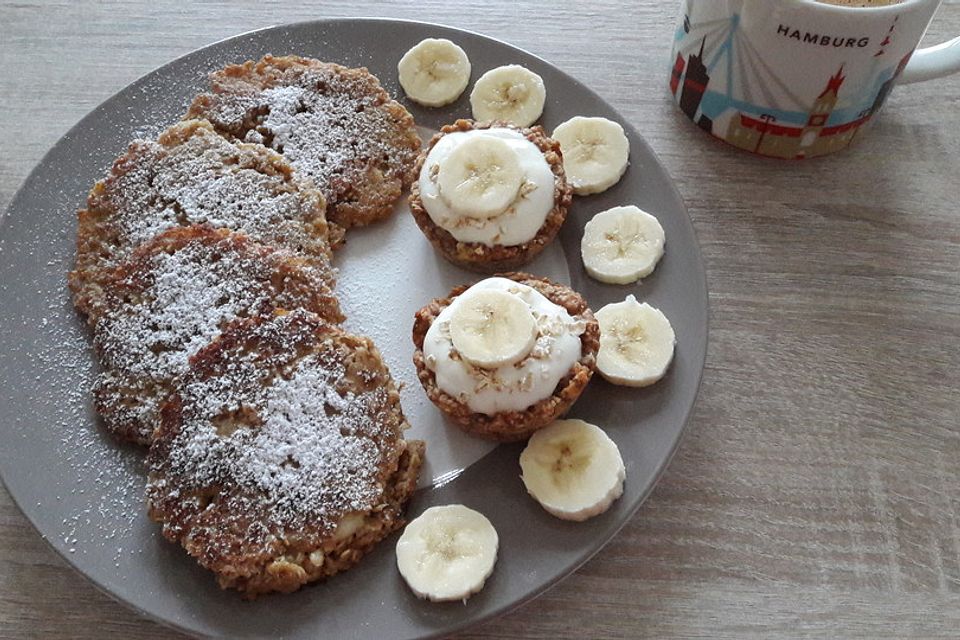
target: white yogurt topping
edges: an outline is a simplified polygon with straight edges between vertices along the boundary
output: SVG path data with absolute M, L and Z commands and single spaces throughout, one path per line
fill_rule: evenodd
M 420 196 L 424 207 L 435 224 L 448 231 L 457 241 L 479 243 L 487 245 L 516 246 L 534 238 L 554 205 L 554 175 L 541 150 L 519 132 L 508 128 L 496 127 L 490 129 L 456 132 L 445 135 L 428 154 L 419 177 Z M 505 140 L 515 153 L 524 175 L 526 186 L 522 187 L 517 199 L 498 216 L 482 220 L 460 216 L 453 211 L 442 198 L 435 178 L 437 170 L 457 145 L 472 136 L 492 136 Z
M 437 386 L 443 391 L 464 403 L 474 412 L 490 415 L 506 411 L 521 411 L 542 400 L 551 396 L 558 383 L 581 357 L 581 342 L 579 337 L 585 329 L 585 322 L 574 318 L 562 307 L 553 303 L 533 288 L 505 278 L 494 277 L 479 282 L 463 293 L 438 315 L 425 336 L 423 351 L 427 367 L 434 371 Z M 456 306 L 473 292 L 482 289 L 497 289 L 516 295 L 528 304 L 537 320 L 538 336 L 531 353 L 518 363 L 491 369 L 480 369 L 459 358 L 450 338 L 449 320 Z

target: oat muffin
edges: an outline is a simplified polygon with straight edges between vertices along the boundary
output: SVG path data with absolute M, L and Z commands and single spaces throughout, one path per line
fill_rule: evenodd
M 416 313 L 413 330 L 414 360 L 419 379 L 431 401 L 460 427 L 473 435 L 500 441 L 522 440 L 566 413 L 583 391 L 593 374 L 599 342 L 599 327 L 584 299 L 570 288 L 526 273 L 504 273 L 470 286 L 457 287 L 445 298 L 436 299 Z M 478 359 L 476 334 L 462 336 L 464 329 L 484 334 L 487 346 L 499 351 L 496 357 L 486 360 Z M 506 293 L 520 312 L 507 323 L 502 320 L 507 311 L 489 305 L 500 305 Z M 516 338 L 526 331 L 522 322 L 529 322 L 529 340 Z M 468 337 L 472 341 L 470 353 L 466 350 Z
M 410 208 L 419 227 L 441 255 L 455 264 L 484 274 L 516 268 L 533 260 L 556 236 L 565 219 L 573 193 L 566 181 L 558 143 L 548 137 L 541 127 L 520 128 L 503 122 L 481 123 L 459 119 L 455 124 L 444 126 L 418 158 L 415 168 L 418 179 L 411 187 Z
M 293 252 L 258 245 L 242 234 L 203 226 L 175 227 L 144 243 L 101 282 L 103 309 L 94 330 L 94 342 L 103 370 L 94 387 L 95 405 L 109 431 L 119 439 L 149 445 L 155 428 L 159 403 L 170 393 L 177 378 L 187 369 L 189 358 L 216 337 L 226 325 L 237 319 L 272 313 L 275 308 L 305 308 L 333 322 L 343 320 L 337 300 L 312 262 Z
M 160 429 L 149 453 L 148 503 L 151 518 L 161 524 L 164 537 L 180 544 L 204 567 L 215 573 L 222 588 L 234 588 L 250 598 L 266 592 L 287 592 L 349 568 L 386 535 L 403 525 L 403 508 L 416 486 L 425 445 L 419 441 L 405 441 L 401 434 L 408 426 L 401 409 L 398 391 L 376 349 L 368 339 L 351 335 L 311 314 L 299 311 L 240 322 L 195 356 L 178 390 L 163 407 Z
M 199 95 L 190 107 L 187 117 L 208 118 L 221 134 L 233 140 L 261 143 L 283 154 L 301 176 L 311 178 L 328 199 L 328 219 L 343 227 L 365 225 L 388 216 L 401 193 L 414 179 L 413 166 L 421 144 L 412 116 L 383 89 L 378 79 L 364 68 L 351 68 L 296 56 L 275 57 L 268 55 L 258 61 L 229 66 L 210 75 L 211 92 Z
M 156 141 L 136 140 L 114 163 L 108 176 L 93 187 L 85 209 L 80 210 L 75 269 L 68 275 L 76 306 L 95 324 L 103 302 L 100 282 L 139 245 L 166 229 L 195 224 L 204 224 L 241 231 L 255 241 L 296 251 L 313 260 L 332 288 L 335 273 L 329 265 L 330 255 L 324 198 L 312 185 L 294 178 L 292 167 L 277 154 L 260 145 L 232 144 L 217 134 L 206 121 L 191 120 L 169 127 Z

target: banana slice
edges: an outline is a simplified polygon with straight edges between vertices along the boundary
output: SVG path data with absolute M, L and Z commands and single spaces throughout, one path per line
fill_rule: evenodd
M 509 122 L 521 127 L 529 127 L 542 115 L 546 96 L 545 86 L 542 79 L 539 75 L 520 65 L 506 65 L 487 71 L 476 82 L 470 96 L 473 119 L 481 121 L 497 120 Z
M 459 143 L 440 166 L 437 175 L 437 184 L 441 197 L 455 213 L 461 216 L 479 219 L 488 219 L 501 214 L 516 200 L 524 175 L 515 151 L 502 139 L 491 136 L 480 135 L 468 138 Z
M 638 303 L 634 296 L 630 295 L 623 302 L 608 304 L 595 313 L 600 329 L 600 345 L 597 357 L 597 369 L 608 381 L 628 386 L 641 387 L 651 385 L 663 377 L 672 360 L 676 341 L 674 331 L 669 321 L 662 312 L 646 303 Z
M 632 205 L 616 207 L 596 214 L 585 226 L 581 244 L 582 260 L 589 275 L 602 282 L 617 284 L 629 284 L 651 274 L 664 252 L 665 235 L 662 227 L 655 217 Z
M 518 297 L 507 292 L 494 289 L 480 289 L 462 295 L 450 315 L 449 328 L 452 344 L 463 359 L 479 367 L 490 368 L 513 364 L 523 359 L 532 350 L 538 335 L 537 324 L 529 305 Z
M 627 168 L 629 155 L 629 142 L 622 127 L 617 123 L 601 117 L 585 117 L 577 116 L 557 126 L 551 137 L 560 143 L 566 177 L 572 186 L 576 195 L 587 195 L 604 191 L 618 182 Z
M 498 547 L 498 535 L 489 520 L 478 512 L 458 504 L 429 508 L 407 525 L 396 546 L 397 563 L 399 571 L 411 589 L 418 597 L 438 602 L 463 600 L 480 591 L 495 566 Z
M 410 99 L 427 107 L 436 107 L 448 104 L 456 100 L 468 85 L 472 67 L 464 50 L 450 40 L 427 38 L 408 50 L 398 63 L 399 82 Z
M 615 500 L 622 496 L 625 476 L 625 467 L 617 445 L 598 427 L 577 419 L 558 420 L 534 433 L 520 457 L 523 481 L 529 493 L 552 515 L 567 520 L 582 521 L 605 512 Z

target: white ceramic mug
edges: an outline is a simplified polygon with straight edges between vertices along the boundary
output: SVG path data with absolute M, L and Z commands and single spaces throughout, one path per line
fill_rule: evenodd
M 705 131 L 738 148 L 768 156 L 797 159 L 822 155 L 846 148 L 871 123 L 895 84 L 929 80 L 960 71 L 960 37 L 928 49 L 916 48 L 942 0 L 905 0 L 895 4 L 862 8 L 833 5 L 810 0 L 684 0 L 673 46 L 670 89 L 682 111 Z

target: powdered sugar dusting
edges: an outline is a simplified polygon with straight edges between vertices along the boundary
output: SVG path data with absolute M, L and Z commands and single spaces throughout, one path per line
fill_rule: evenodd
M 62 408 L 61 435 L 56 445 L 62 464 L 60 471 L 67 487 L 63 495 L 55 496 L 58 503 L 67 498 L 80 503 L 76 508 L 63 510 L 64 516 L 61 521 L 61 539 L 69 553 L 85 555 L 97 547 L 110 549 L 116 564 L 130 542 L 133 523 L 144 516 L 137 507 L 142 501 L 144 482 L 142 475 L 142 462 L 134 452 L 104 441 L 104 435 L 88 425 L 89 420 L 83 410 L 89 401 L 89 391 L 93 378 L 87 344 L 81 337 L 61 328 L 55 328 L 52 322 L 45 327 L 57 335 L 59 348 L 42 349 L 39 358 L 48 374 L 41 376 L 44 384 L 57 379 L 64 369 L 76 376 L 72 383 L 63 385 L 62 391 L 48 390 L 52 401 Z
M 41 234 L 21 244 L 18 251 L 38 261 L 36 268 L 17 282 L 0 282 L 0 292 L 6 311 L 0 324 L 0 340 L 6 345 L 4 364 L 21 382 L 0 387 L 0 404 L 17 409 L 8 411 L 4 437 L 13 449 L 23 448 L 16 440 L 33 440 L 50 449 L 57 462 L 57 467 L 35 467 L 40 461 L 30 458 L 5 461 L 11 492 L 24 501 L 29 492 L 18 484 L 30 471 L 12 472 L 18 463 L 44 475 L 43 483 L 38 483 L 35 502 L 21 504 L 28 513 L 33 509 L 38 527 L 50 535 L 49 541 L 71 557 L 111 557 L 118 567 L 124 556 L 141 551 L 142 540 L 133 544 L 135 523 L 147 520 L 142 508 L 144 480 L 142 462 L 137 452 L 117 446 L 96 428 L 89 395 L 95 373 L 83 325 L 74 315 L 63 277 L 73 259 L 73 240 L 64 241 Z M 6 262 L 12 256 L 4 242 L 0 242 L 0 260 Z M 44 415 L 47 426 L 41 430 L 36 423 L 38 413 Z M 42 434 L 51 434 L 48 442 Z
M 321 94 L 298 86 L 281 86 L 268 89 L 261 94 L 259 103 L 269 105 L 269 110 L 257 128 L 248 131 L 244 139 L 249 142 L 267 142 L 270 147 L 282 153 L 299 171 L 312 177 L 325 192 L 330 190 L 330 182 L 334 175 L 349 169 L 346 165 L 355 157 L 366 158 L 380 158 L 395 155 L 395 150 L 383 144 L 381 129 L 387 125 L 385 116 L 375 109 L 365 113 L 361 102 L 344 93 Z M 241 103 L 250 99 L 239 98 Z
M 223 133 L 248 142 L 263 144 L 283 154 L 300 175 L 311 178 L 326 196 L 332 208 L 346 201 L 386 199 L 385 205 L 400 195 L 401 184 L 407 182 L 420 145 L 411 118 L 402 107 L 392 101 L 374 77 L 363 71 L 345 69 L 325 63 L 304 63 L 272 59 L 241 81 L 232 75 L 219 72 L 213 75 L 214 93 L 203 96 L 192 107 L 191 114 L 207 118 Z
M 276 157 L 270 158 L 267 151 L 238 147 L 219 136 L 205 123 L 188 122 L 169 129 L 159 142 L 137 140 L 117 162 L 110 175 L 103 183 L 102 193 L 93 195 L 89 206 L 102 226 L 96 233 L 102 236 L 96 250 L 113 264 L 127 256 L 135 247 L 171 227 L 202 224 L 244 232 L 255 240 L 325 257 L 329 256 L 321 195 L 310 189 L 302 189 L 300 184 L 278 169 Z M 95 257 L 81 255 L 79 263 Z
M 372 510 L 384 490 L 380 476 L 385 460 L 400 436 L 397 422 L 384 417 L 391 407 L 390 391 L 374 371 L 350 368 L 351 349 L 330 341 L 318 345 L 311 329 L 285 318 L 264 323 L 252 331 L 282 342 L 279 352 L 241 346 L 223 353 L 217 374 L 192 376 L 181 386 L 181 425 L 169 444 L 164 443 L 165 456 L 150 456 L 159 477 L 152 485 L 152 495 L 208 490 L 212 487 L 229 487 L 232 509 L 241 517 L 267 510 L 268 528 L 309 526 L 332 530 L 345 513 Z M 356 375 L 373 377 L 357 385 Z M 244 495 L 252 502 L 244 507 Z M 297 355 L 306 348 L 311 350 L 305 355 Z
M 224 247 L 193 242 L 172 253 L 160 252 L 150 257 L 144 273 L 134 274 L 149 280 L 141 285 L 132 282 L 136 297 L 119 296 L 115 307 L 106 313 L 97 325 L 95 341 L 107 365 L 137 376 L 166 377 L 179 374 L 185 369 L 189 357 L 212 340 L 226 322 L 269 306 L 268 290 L 261 283 L 269 278 L 271 264 L 255 255 L 223 251 Z
M 169 391 L 173 381 L 187 369 L 189 358 L 210 342 L 233 320 L 269 312 L 276 305 L 308 305 L 319 311 L 309 298 L 286 294 L 272 283 L 281 273 L 280 266 L 289 253 L 269 250 L 249 243 L 238 236 L 222 235 L 202 229 L 197 237 L 186 235 L 194 229 L 186 229 L 173 235 L 164 235 L 144 247 L 143 254 L 133 260 L 122 278 L 105 284 L 108 292 L 106 310 L 95 326 L 95 344 L 106 370 L 97 383 L 98 401 L 105 406 L 104 416 L 109 427 L 134 424 L 139 439 L 148 440 L 153 430 L 158 406 Z M 308 289 L 324 290 L 324 281 L 312 267 L 304 266 L 286 279 L 297 277 L 306 281 Z

